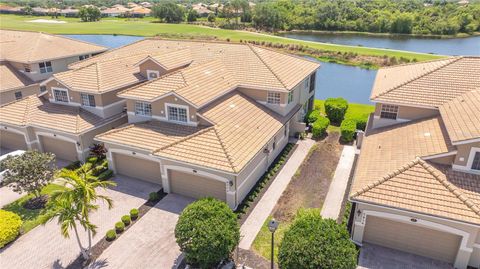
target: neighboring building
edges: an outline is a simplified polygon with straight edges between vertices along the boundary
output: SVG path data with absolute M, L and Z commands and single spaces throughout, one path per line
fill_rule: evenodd
M 384 246 L 452 263 L 457 268 L 478 267 L 480 263 L 480 57 L 457 57 L 452 58 L 379 69 L 372 91 L 372 101 L 377 103 L 375 112 L 370 118 L 365 136 L 363 140 L 349 199 L 354 203 L 352 237 L 359 245 L 365 242 Z
M 192 9 L 196 11 L 197 12 L 199 16 L 203 17 L 207 17 L 210 13 L 214 13 L 214 12 L 208 9 L 207 5 L 206 5 L 202 3 L 192 4 Z
M 4 104 L 33 94 L 40 93 L 40 88 L 38 83 L 48 78 L 53 74 L 68 70 L 67 66 L 72 63 L 99 53 L 106 51 L 106 48 L 96 45 L 59 36 L 51 35 L 43 33 L 4 30 L 0 30 L 0 104 Z

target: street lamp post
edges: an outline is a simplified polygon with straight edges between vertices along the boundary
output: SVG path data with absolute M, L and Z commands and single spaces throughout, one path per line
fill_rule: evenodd
M 274 234 L 277 228 L 278 228 L 279 222 L 274 219 L 273 219 L 268 223 L 268 227 L 272 235 L 271 238 L 271 269 L 274 269 Z

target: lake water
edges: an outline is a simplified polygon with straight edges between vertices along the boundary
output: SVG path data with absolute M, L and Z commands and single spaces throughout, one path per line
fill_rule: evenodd
M 376 75 L 376 70 L 368 70 L 360 68 L 332 63 L 321 62 L 321 67 L 317 73 L 316 88 L 316 99 L 324 99 L 330 97 L 345 97 L 349 102 L 358 103 L 370 104 L 369 98 L 371 89 Z M 418 50 L 422 48 L 441 54 L 448 54 L 452 55 L 456 54 L 469 55 L 469 54 L 480 55 L 480 37 L 475 37 L 460 39 L 437 39 L 385 40 L 363 36 L 342 35 L 344 36 L 330 37 L 330 41 L 335 41 L 341 44 L 347 44 L 351 45 L 356 43 L 363 42 L 366 46 L 379 47 L 386 44 L 392 48 L 401 49 L 410 49 L 415 51 L 426 52 Z M 119 47 L 143 39 L 143 37 L 134 36 L 110 35 L 65 35 L 69 37 L 102 45 L 111 48 Z M 303 35 L 301 39 L 314 39 L 314 37 Z M 325 39 L 316 41 L 327 41 Z M 350 42 L 346 37 L 351 38 Z
M 286 33 L 281 36 L 297 39 L 319 42 L 359 46 L 402 50 L 443 55 L 480 55 L 480 36 L 464 38 L 443 39 L 427 38 L 416 38 L 401 36 L 390 37 L 384 36 L 373 36 L 349 34 L 308 33 Z

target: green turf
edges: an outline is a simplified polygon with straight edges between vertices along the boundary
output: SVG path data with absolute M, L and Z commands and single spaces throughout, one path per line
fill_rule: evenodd
M 3 207 L 4 210 L 11 211 L 19 215 L 23 221 L 22 230 L 22 234 L 26 233 L 46 221 L 46 219 L 49 215 L 54 213 L 54 209 L 51 205 L 47 204 L 46 208 L 42 209 L 32 210 L 24 208 L 23 205 L 27 200 L 33 197 L 33 195 L 26 195 L 11 203 Z M 60 190 L 65 187 L 55 184 L 49 184 L 42 189 L 41 194 L 50 194 L 56 190 Z
M 262 227 L 254 241 L 252 246 L 253 250 L 266 259 L 269 260 L 271 259 L 271 233 L 268 228 L 268 222 L 272 219 L 269 217 L 265 222 Z M 275 239 L 274 258 L 275 262 L 278 262 L 278 252 L 280 243 L 283 238 L 285 232 L 289 226 L 289 223 L 281 222 L 275 233 Z
M 57 34 L 113 34 L 146 36 L 165 35 L 173 37 L 216 37 L 223 40 L 229 39 L 233 41 L 250 40 L 289 44 L 301 44 L 314 48 L 328 51 L 357 53 L 361 55 L 382 56 L 386 55 L 390 57 L 403 57 L 411 60 L 414 59 L 420 61 L 439 58 L 441 56 L 403 51 L 331 44 L 303 41 L 270 35 L 260 34 L 244 31 L 227 30 L 187 24 L 173 24 L 155 23 L 153 18 L 133 19 L 105 18 L 98 22 L 82 22 L 77 18 L 68 18 L 60 17 L 59 20 L 68 21 L 63 24 L 37 23 L 27 22 L 36 19 L 50 19 L 50 17 L 43 17 L 12 15 L 4 14 L 0 16 L 0 28 L 7 29 L 39 31 Z

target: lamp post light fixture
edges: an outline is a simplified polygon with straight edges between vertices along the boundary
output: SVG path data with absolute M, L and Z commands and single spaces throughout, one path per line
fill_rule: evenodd
M 273 219 L 269 221 L 268 226 L 269 229 L 272 235 L 271 238 L 271 269 L 274 269 L 274 234 L 277 229 L 279 225 L 279 222 L 274 219 Z

